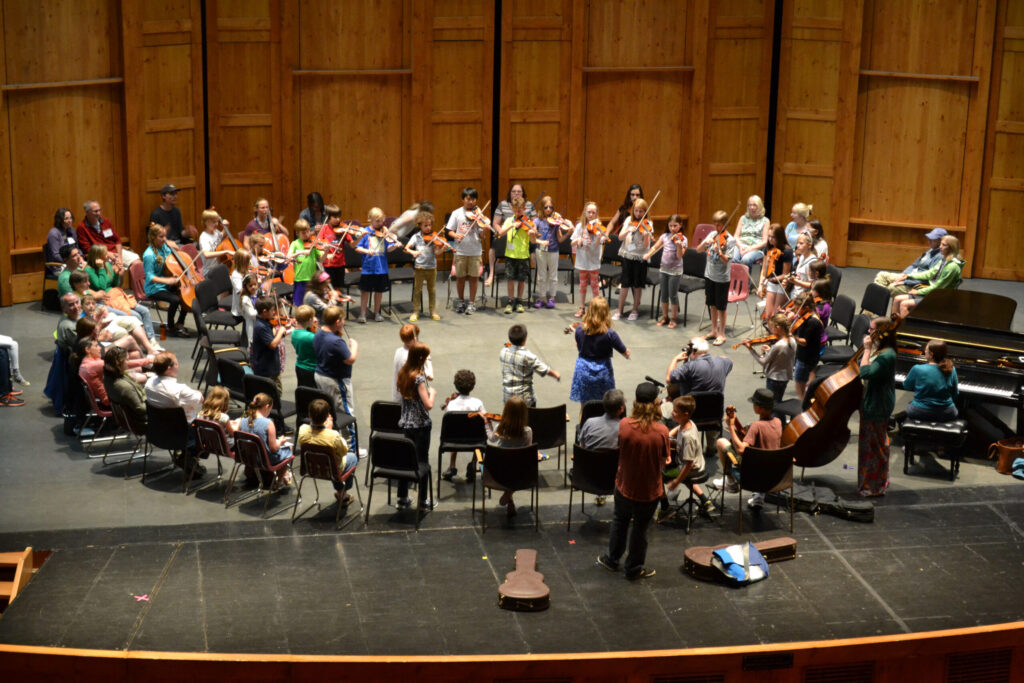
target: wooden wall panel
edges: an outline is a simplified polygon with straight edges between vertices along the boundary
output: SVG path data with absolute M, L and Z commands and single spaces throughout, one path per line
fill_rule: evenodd
M 128 181 L 128 209 L 134 241 L 142 246 L 150 213 L 161 201 L 159 189 L 170 182 L 180 189 L 177 206 L 181 210 L 185 224 L 194 223 L 201 231 L 200 214 L 207 205 L 205 158 L 205 124 L 203 110 L 202 16 L 200 0 L 166 0 L 162 2 L 124 3 L 125 104 Z
M 502 65 L 498 184 L 500 200 L 515 181 L 522 183 L 528 192 L 528 198 L 536 204 L 542 192 L 553 196 L 557 211 L 573 215 L 579 207 L 569 205 L 568 188 L 569 87 L 564 87 L 571 79 L 571 32 L 572 10 L 570 1 L 516 0 L 502 4 Z
M 280 26 L 278 0 L 208 0 L 206 4 L 207 57 L 209 104 L 209 200 L 239 231 L 251 219 L 253 202 L 260 196 L 270 199 L 276 215 L 284 215 L 286 220 L 294 220 L 298 215 L 281 195 L 282 181 L 281 119 L 282 103 L 280 68 Z
M 995 21 L 995 0 L 980 0 L 976 5 L 952 0 L 891 3 L 874 0 L 864 5 L 854 140 L 846 142 L 845 156 L 852 157 L 852 182 L 847 206 L 837 212 L 849 216 L 847 264 L 889 268 L 903 267 L 921 248 L 923 232 L 939 224 L 960 238 L 968 275 L 974 266 L 972 256 L 977 227 L 984 142 L 985 104 L 988 100 L 993 32 Z M 950 24 L 962 27 L 957 32 L 945 30 Z
M 42 260 L 39 252 L 58 206 L 70 207 L 78 221 L 83 217 L 82 203 L 89 198 L 100 201 L 105 215 L 125 234 L 124 173 L 124 133 L 119 4 L 116 0 L 92 0 L 85 2 L 54 0 L 41 7 L 37 2 L 4 0 L 0 17 L 0 142 L 0 226 L 0 305 L 37 299 L 42 288 Z M 53 40 L 60 35 L 77 39 Z
M 837 142 L 837 111 L 839 98 L 844 6 L 843 0 L 799 0 L 783 5 L 777 118 L 770 218 L 784 226 L 790 219 L 791 205 L 800 202 L 813 205 L 814 217 L 822 221 L 833 261 L 842 263 L 845 257 L 845 234 L 837 230 L 832 218 L 831 203 L 835 177 L 835 150 Z
M 1020 260 L 1024 250 L 1024 232 L 1017 217 L 1024 200 L 1024 125 L 1024 1 L 1000 2 L 993 68 L 993 85 L 989 107 L 987 136 L 985 153 L 986 165 L 982 190 L 981 215 L 976 255 L 978 264 L 975 274 L 983 277 L 1024 280 L 1024 266 Z

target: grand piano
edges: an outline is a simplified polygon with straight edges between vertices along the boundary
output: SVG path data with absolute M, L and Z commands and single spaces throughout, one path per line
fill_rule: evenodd
M 930 339 L 942 339 L 948 343 L 948 354 L 955 364 L 960 392 L 967 397 L 983 402 L 1016 407 L 1016 432 L 1024 435 L 1024 334 L 1013 332 L 1011 327 L 1017 304 L 1014 299 L 985 292 L 954 290 L 936 290 L 926 296 L 904 321 L 897 333 L 897 387 L 901 388 L 907 373 L 914 364 L 924 362 L 923 349 Z

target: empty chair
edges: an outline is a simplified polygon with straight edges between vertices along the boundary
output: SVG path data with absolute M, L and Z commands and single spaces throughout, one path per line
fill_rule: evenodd
M 862 314 L 856 317 L 851 325 L 848 338 L 850 343 L 846 345 L 833 345 L 825 348 L 820 358 L 820 364 L 845 363 L 861 345 L 862 340 L 870 327 L 871 317 Z
M 366 512 L 366 524 L 371 510 L 373 484 L 375 479 L 380 478 L 390 481 L 404 481 L 417 485 L 426 485 L 432 497 L 433 482 L 429 463 L 419 461 L 413 441 L 404 436 L 394 434 L 378 433 L 371 436 L 369 484 Z M 414 506 L 415 516 L 415 527 L 418 532 L 423 511 L 418 506 Z M 390 486 L 388 494 L 390 504 Z
M 749 269 L 745 265 L 738 263 L 732 263 L 730 266 L 730 280 L 728 298 L 728 304 L 736 304 L 736 309 L 733 316 L 733 327 L 735 330 L 736 317 L 738 313 L 738 306 L 741 302 L 745 304 L 751 323 L 751 330 L 755 325 L 754 318 L 750 308 L 748 297 L 750 292 L 750 276 Z
M 438 467 L 437 496 L 440 497 L 441 473 L 443 469 L 443 457 L 445 453 L 473 452 L 485 448 L 488 437 L 483 417 L 471 413 L 457 412 L 444 412 L 442 419 L 438 451 Z M 475 473 L 475 461 L 470 463 L 468 471 Z
M 738 474 L 736 478 L 740 486 L 738 494 L 739 504 L 738 513 L 738 530 L 742 534 L 743 491 L 747 491 L 766 494 L 789 489 L 790 532 L 793 531 L 793 445 L 775 450 L 765 450 L 747 446 L 738 467 Z M 725 490 L 723 486 L 723 514 Z
M 826 272 L 829 278 L 833 297 L 837 297 L 838 296 L 843 273 L 837 266 L 830 264 L 826 264 Z
M 268 450 L 263 440 L 256 434 L 237 430 L 235 434 L 235 450 L 237 463 L 229 484 L 226 498 L 229 496 L 234 483 L 239 465 L 248 469 L 257 475 L 258 488 L 257 495 L 263 495 L 265 499 L 263 513 L 265 519 L 271 495 L 281 489 L 281 478 L 278 474 L 286 469 L 290 469 L 295 456 L 290 453 L 277 463 L 271 463 Z
M 231 358 L 224 356 L 216 356 L 219 383 L 227 389 L 232 400 L 242 404 L 247 403 L 246 398 L 244 378 L 246 374 L 243 364 Z
M 840 340 L 850 341 L 850 330 L 856 314 L 856 304 L 853 299 L 845 295 L 840 295 L 834 298 L 831 311 L 830 322 L 825 331 L 830 345 L 835 341 Z
M 341 486 L 351 479 L 355 487 L 360 506 L 354 515 L 348 515 L 344 524 L 340 524 L 343 511 L 347 512 L 351 505 L 337 504 L 335 523 L 339 528 L 345 526 L 353 520 L 361 516 L 363 505 L 358 480 L 355 476 L 356 464 L 344 471 L 340 471 L 334 458 L 334 452 L 329 446 L 318 444 L 307 443 L 302 445 L 299 456 L 300 466 L 300 478 L 292 513 L 292 523 L 304 515 L 315 506 L 320 510 L 318 480 L 331 481 L 333 490 L 345 490 Z M 300 514 L 296 514 L 301 500 L 302 487 L 306 479 L 313 479 L 316 500 Z
M 680 280 L 679 287 L 679 292 L 684 295 L 684 302 L 683 319 L 680 323 L 685 326 L 688 315 L 688 296 L 695 292 L 703 292 L 705 287 L 704 270 L 706 262 L 706 256 L 698 252 L 693 248 L 688 248 L 683 256 L 683 275 Z
M 691 420 L 701 433 L 704 450 L 707 451 L 709 440 L 708 434 L 713 433 L 715 438 L 721 432 L 721 428 L 725 404 L 723 392 L 705 391 L 690 392 L 695 401 L 695 408 Z
M 373 443 L 373 435 L 379 433 L 385 433 L 399 435 L 404 435 L 404 430 L 398 424 L 401 414 L 401 404 L 393 401 L 375 401 L 371 404 L 370 413 L 370 428 L 368 456 L 372 455 Z M 364 483 L 369 484 L 369 468 L 366 468 Z
M 539 530 L 539 504 L 538 447 L 535 443 L 530 445 L 516 448 L 504 448 L 488 444 L 483 453 L 483 473 L 481 478 L 482 496 L 482 533 L 486 531 L 486 499 L 484 495 L 486 488 L 510 493 L 529 489 L 531 493 L 531 508 L 535 521 L 535 530 Z M 471 512 L 475 512 L 476 487 L 474 485 Z
M 619 455 L 618 449 L 587 449 L 576 443 L 573 447 L 573 464 L 569 477 L 570 494 L 569 499 L 567 523 L 567 532 L 571 527 L 571 518 L 573 491 L 577 490 L 581 492 L 580 498 L 581 512 L 584 513 L 584 493 L 590 493 L 596 496 L 608 496 L 614 494 Z
M 867 285 L 861 300 L 861 311 L 873 313 L 876 316 L 884 316 L 888 315 L 890 304 L 890 293 L 888 289 L 872 282 Z
M 529 407 L 527 422 L 533 433 L 533 444 L 541 451 L 555 448 L 557 453 L 557 465 L 563 469 L 563 481 L 567 482 L 568 457 L 567 436 L 567 419 L 566 404 L 544 408 Z M 562 459 L 563 451 L 565 455 L 565 462 L 563 465 Z

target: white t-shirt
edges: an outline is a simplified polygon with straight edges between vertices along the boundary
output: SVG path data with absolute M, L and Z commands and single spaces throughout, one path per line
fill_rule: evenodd
M 603 249 L 603 236 L 591 234 L 582 223 L 577 223 L 571 239 L 576 246 L 576 255 L 574 267 L 578 270 L 592 271 L 600 269 Z
M 446 230 L 464 235 L 463 239 L 452 241 L 456 251 L 456 255 L 469 256 L 478 256 L 482 254 L 482 247 L 480 239 L 481 227 L 477 224 L 470 225 L 467 220 L 465 210 L 461 207 L 453 211 L 446 226 Z
M 212 233 L 205 231 L 200 234 L 198 239 L 200 256 L 202 263 L 202 272 L 205 277 L 213 267 L 219 263 L 219 258 L 215 257 L 206 258 L 204 252 L 209 251 L 215 251 L 224 235 L 215 229 Z
M 396 402 L 401 402 L 401 396 L 397 388 L 397 381 L 399 373 L 407 361 L 409 350 L 403 345 L 396 349 L 394 356 L 394 370 L 391 384 L 392 392 L 392 400 Z M 431 358 L 430 360 L 429 356 L 424 366 L 424 374 L 428 380 L 433 380 L 434 378 Z

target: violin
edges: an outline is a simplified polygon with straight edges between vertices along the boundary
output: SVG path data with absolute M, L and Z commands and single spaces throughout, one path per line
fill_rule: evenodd
M 470 417 L 479 417 L 487 421 L 500 421 L 502 416 L 500 414 L 484 412 L 472 412 L 467 415 Z
M 455 253 L 455 247 L 442 237 L 439 232 L 434 232 L 427 236 L 423 236 L 424 243 L 428 245 L 438 245 Z
M 279 274 L 279 279 L 287 284 L 294 284 L 294 264 L 286 255 L 289 249 L 289 244 L 288 239 L 280 220 L 272 215 L 269 216 L 270 243 L 273 248 L 267 251 L 281 254 L 279 263 L 288 263 Z M 282 231 L 277 233 L 275 226 Z
M 646 235 L 653 235 L 653 227 L 649 219 L 643 218 L 637 223 L 635 228 L 638 233 Z
M 442 406 L 442 410 L 446 410 L 450 402 L 459 396 L 459 392 L 456 391 L 447 397 L 443 402 Z
M 587 222 L 586 227 L 587 231 L 592 235 L 596 235 L 607 236 L 607 227 L 601 224 L 600 219 L 595 219 Z
M 572 323 L 564 329 L 564 334 L 568 335 L 577 329 L 581 324 L 580 320 Z
M 491 220 L 485 217 L 484 213 L 490 204 L 490 199 L 482 208 L 478 207 L 470 212 L 466 212 L 465 215 L 469 225 L 471 226 L 475 225 L 486 228 L 493 229 Z
M 742 439 L 745 435 L 747 430 L 736 420 L 736 409 L 734 405 L 730 405 L 725 408 L 726 420 L 726 424 L 735 422 L 734 426 L 737 436 Z
M 742 346 L 748 345 L 751 346 L 759 344 L 773 343 L 778 340 L 778 336 L 774 334 L 770 334 L 766 336 L 744 340 L 732 346 L 734 350 Z

